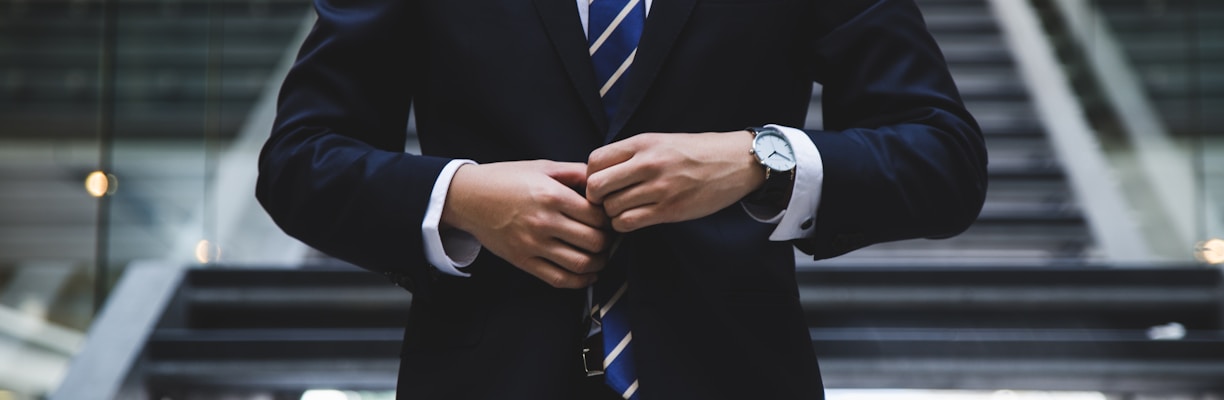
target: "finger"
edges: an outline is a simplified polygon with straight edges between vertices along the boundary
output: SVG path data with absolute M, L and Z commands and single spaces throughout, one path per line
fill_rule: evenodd
M 604 196 L 616 190 L 616 187 L 609 186 L 609 182 L 604 181 L 592 190 L 590 178 L 594 176 L 606 176 L 609 169 L 623 165 L 631 160 L 641 150 L 649 145 L 648 135 L 639 135 L 624 140 L 606 145 L 592 152 L 588 158 L 587 198 L 593 203 L 600 203 Z
M 612 218 L 612 225 L 614 230 L 624 233 L 629 232 L 649 226 L 664 222 L 665 215 L 660 213 L 658 207 L 652 205 L 626 210 L 617 216 Z
M 556 288 L 568 288 L 573 289 L 584 288 L 594 283 L 597 279 L 597 274 L 593 273 L 587 274 L 578 274 L 564 269 L 543 258 L 535 257 L 526 261 L 522 269 L 532 275 L 544 282 Z
M 569 219 L 577 221 L 594 228 L 601 228 L 608 225 L 608 219 L 602 208 L 592 204 L 578 192 L 567 188 L 560 188 L 541 196 L 538 201 L 547 208 L 558 212 Z
M 603 203 L 603 209 L 607 216 L 611 217 L 615 217 L 627 210 L 658 203 L 661 194 L 656 191 L 650 189 L 651 185 L 644 183 L 640 183 L 613 193 L 604 198 Z
M 643 167 L 644 163 L 635 162 L 635 160 L 631 160 L 606 168 L 589 176 L 587 180 L 587 200 L 596 204 L 602 204 L 610 194 L 643 182 L 651 178 L 651 172 Z
M 609 219 L 603 208 L 593 204 L 577 193 L 573 193 L 573 199 L 568 199 L 558 206 L 558 210 L 565 216 L 592 228 L 603 228 L 609 225 Z
M 606 261 L 605 256 L 595 253 L 588 253 L 577 249 L 563 242 L 557 240 L 545 249 L 541 256 L 555 265 L 575 274 L 591 274 L 603 269 Z
M 640 140 L 636 136 L 627 139 L 605 145 L 593 151 L 588 157 L 587 170 L 588 176 L 612 166 L 622 163 L 630 159 L 638 150 L 637 142 Z
M 563 162 L 552 162 L 544 171 L 546 175 L 571 188 L 577 190 L 583 189 L 587 184 L 587 166 L 581 163 Z
M 580 222 L 571 220 L 567 220 L 556 225 L 554 231 L 550 232 L 553 237 L 572 246 L 589 253 L 599 253 L 605 250 L 609 243 L 608 237 L 609 233 L 601 229 L 591 227 Z

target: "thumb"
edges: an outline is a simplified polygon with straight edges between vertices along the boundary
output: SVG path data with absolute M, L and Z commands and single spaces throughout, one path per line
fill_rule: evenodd
M 545 172 L 546 175 L 571 188 L 582 191 L 585 190 L 587 175 L 587 167 L 584 163 L 562 162 L 558 162 L 552 164 Z

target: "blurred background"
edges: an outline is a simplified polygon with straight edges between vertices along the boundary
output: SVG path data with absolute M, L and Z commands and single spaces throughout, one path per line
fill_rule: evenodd
M 309 0 L 0 0 L 0 399 L 393 399 L 399 340 L 411 295 L 381 278 L 315 252 L 278 231 L 255 201 L 256 156 L 271 127 L 276 91 L 314 17 Z M 1224 2 L 1212 0 L 918 0 L 969 107 L 983 127 L 990 153 L 990 192 L 979 222 L 957 238 L 887 243 L 819 263 L 799 256 L 801 295 L 832 399 L 1224 399 L 1224 239 Z M 816 86 L 807 127 L 821 127 L 820 96 Z

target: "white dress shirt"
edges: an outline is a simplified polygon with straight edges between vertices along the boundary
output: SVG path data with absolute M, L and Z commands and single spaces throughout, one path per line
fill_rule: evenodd
M 810 237 L 814 229 L 814 223 L 821 196 L 823 181 L 823 165 L 819 151 L 803 130 L 775 125 L 767 125 L 781 131 L 792 144 L 797 162 L 794 186 L 787 208 L 780 211 L 757 208 L 741 202 L 746 213 L 757 221 L 778 224 L 769 239 L 775 241 L 784 241 Z M 473 160 L 457 159 L 447 164 L 436 180 L 422 225 L 425 254 L 429 262 L 442 273 L 465 277 L 471 275 L 460 270 L 473 262 L 482 248 L 481 244 L 468 233 L 440 225 L 440 219 L 451 180 L 459 167 L 466 164 L 474 164 Z M 576 0 L 579 17 L 585 33 L 587 28 L 589 11 L 589 0 Z M 647 15 L 653 0 L 644 0 Z

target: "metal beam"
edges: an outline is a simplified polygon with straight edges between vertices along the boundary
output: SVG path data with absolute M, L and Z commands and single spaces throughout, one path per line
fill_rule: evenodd
M 1014 55 L 1020 75 L 1030 89 L 1035 107 L 1061 163 L 1065 166 L 1067 174 L 1078 199 L 1084 203 L 1083 210 L 1104 259 L 1115 262 L 1151 262 L 1155 257 L 1140 230 L 1140 225 L 1131 218 L 1132 208 L 1120 189 L 1118 180 L 1102 152 L 1100 145 L 1043 29 L 1039 18 L 1029 1 L 1005 0 L 989 0 L 1008 46 Z
M 113 399 L 119 394 L 142 354 L 146 342 L 173 296 L 180 287 L 185 269 L 181 264 L 172 264 L 148 262 L 137 262 L 128 267 L 105 306 L 97 316 L 81 352 L 74 359 L 62 383 L 50 399 L 55 400 L 100 399 Z
M 1128 144 L 1112 156 L 1120 166 L 1133 170 L 1124 181 L 1131 189 L 1127 192 L 1133 197 L 1147 199 L 1151 207 L 1137 210 L 1143 217 L 1143 224 L 1150 240 L 1159 244 L 1164 256 L 1189 262 L 1194 242 L 1207 239 L 1199 236 L 1199 226 L 1205 226 L 1202 232 L 1224 234 L 1224 229 L 1219 224 L 1219 199 L 1208 196 L 1201 201 L 1195 180 L 1198 176 L 1191 151 L 1208 151 L 1203 148 L 1189 148 L 1177 143 L 1160 117 L 1140 78 L 1125 55 L 1103 11 L 1093 1 L 1071 0 L 1051 0 L 1078 50 L 1082 52 L 1091 76 L 1118 120 Z

